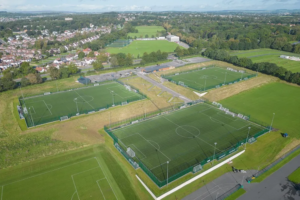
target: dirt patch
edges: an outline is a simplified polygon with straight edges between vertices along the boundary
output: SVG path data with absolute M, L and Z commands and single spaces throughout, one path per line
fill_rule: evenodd
M 282 156 L 290 151 L 297 146 L 300 145 L 300 140 L 298 140 L 294 138 L 293 138 L 291 143 L 290 143 L 287 145 L 276 155 L 275 160 L 276 160 Z
M 208 91 L 208 93 L 203 97 L 205 98 L 212 102 L 213 101 L 218 101 L 222 100 L 239 93 L 256 87 L 259 87 L 265 84 L 277 81 L 279 79 L 278 78 L 271 76 L 260 74 L 259 75 L 259 76 L 248 80 L 237 83 L 231 85 L 220 87 L 220 88 Z

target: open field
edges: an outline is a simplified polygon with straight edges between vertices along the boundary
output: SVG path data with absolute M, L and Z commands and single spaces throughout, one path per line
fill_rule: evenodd
M 136 26 L 138 27 L 134 27 L 138 30 L 138 33 L 130 33 L 127 35 L 133 38 L 135 37 L 140 38 L 145 38 L 145 35 L 148 35 L 149 38 L 152 37 L 153 34 L 155 38 L 158 30 L 159 31 L 166 30 L 161 26 Z
M 287 133 L 291 136 L 298 138 L 300 138 L 299 132 L 300 126 L 299 122 L 300 114 L 296 108 L 299 107 L 298 103 L 300 100 L 300 87 L 296 86 L 289 85 L 284 83 L 272 83 L 235 95 L 219 102 L 225 107 L 238 109 L 241 112 L 249 114 L 256 119 L 268 124 L 271 124 L 273 113 L 275 113 L 275 115 L 273 127 Z
M 173 81 L 179 85 L 183 85 L 189 87 L 198 91 L 203 91 L 214 88 L 218 88 L 225 84 L 230 84 L 238 82 L 238 81 L 250 78 L 251 76 L 255 76 L 254 74 L 250 74 L 246 72 L 243 71 L 243 73 L 236 71 L 231 71 L 224 68 L 212 66 L 210 66 L 206 68 L 199 68 L 198 70 L 188 71 L 182 71 L 184 72 L 168 75 L 163 76 L 163 78 L 170 80 L 168 81 Z
M 178 45 L 178 44 L 164 40 L 143 41 L 139 41 L 135 40 L 129 45 L 125 47 L 121 48 L 106 48 L 106 51 L 112 54 L 123 53 L 128 54 L 128 53 L 133 55 L 136 59 L 138 56 L 142 57 L 143 53 L 147 52 L 148 53 L 152 53 L 150 52 L 161 50 L 161 52 L 174 52 L 174 51 Z
M 285 68 L 293 72 L 300 72 L 300 62 L 290 60 L 286 59 L 280 58 L 280 55 L 284 55 L 300 57 L 300 54 L 298 54 L 282 51 L 270 49 L 257 49 L 255 50 L 235 51 L 231 51 L 231 56 L 238 56 L 239 58 L 244 57 L 250 58 L 254 63 L 263 62 L 268 62 L 277 64 L 277 65 Z
M 265 128 L 242 119 L 225 114 L 225 112 L 207 104 L 202 103 L 194 106 L 154 118 L 148 120 L 144 122 L 111 131 L 118 137 L 119 144 L 126 150 L 129 146 L 134 151 L 141 162 L 157 177 L 160 182 L 165 182 L 167 171 L 167 162 L 169 162 L 168 167 L 168 172 L 170 180 L 178 173 L 197 164 L 205 164 L 214 158 L 221 159 L 227 151 L 232 152 L 232 150 L 244 143 L 248 133 L 248 127 L 251 127 L 249 137 L 253 136 L 257 133 L 263 131 Z M 218 146 L 213 145 L 216 141 Z M 213 157 L 215 151 L 216 157 Z
M 97 86 L 93 86 L 84 88 L 75 89 L 63 92 L 54 93 L 46 95 L 42 95 L 34 97 L 29 97 L 19 100 L 21 101 L 25 116 L 28 126 L 33 126 L 50 122 L 60 120 L 60 118 L 65 116 L 69 117 L 81 114 L 88 114 L 89 112 L 96 111 L 116 105 L 120 105 L 124 102 L 130 102 L 142 99 L 143 97 L 139 94 L 132 91 L 127 90 L 123 85 L 116 82 L 106 82 L 108 83 L 103 83 Z

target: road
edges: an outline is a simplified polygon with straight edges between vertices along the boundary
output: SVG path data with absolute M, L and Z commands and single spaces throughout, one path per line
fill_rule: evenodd
M 246 193 L 237 200 L 240 200 L 277 200 L 300 200 L 300 190 L 296 190 L 291 182 L 288 181 L 287 177 L 295 170 L 300 167 L 300 155 L 299 155 L 293 159 L 278 170 L 268 177 L 263 181 L 259 183 L 255 183 L 247 184 L 247 187 L 245 187 Z
M 259 183 L 247 183 L 245 179 L 251 176 L 257 172 L 256 170 L 248 170 L 246 174 L 229 172 L 219 177 L 211 182 L 200 188 L 196 191 L 183 198 L 183 200 L 214 200 L 220 195 L 229 190 L 233 187 L 238 184 L 242 184 L 247 192 L 236 200 L 300 200 L 300 190 L 296 190 L 292 184 L 287 179 L 288 176 L 300 166 L 300 155 L 299 155 L 293 159 L 278 170 L 272 174 L 263 181 Z M 204 179 L 201 180 L 205 181 Z
M 166 87 L 160 83 L 157 82 L 147 76 L 142 72 L 138 72 L 140 73 L 137 73 L 137 77 L 138 76 L 149 82 L 165 91 L 171 94 L 175 97 L 177 97 L 181 99 L 186 103 L 193 101 L 191 100 L 186 97 L 185 97 L 178 93 Z

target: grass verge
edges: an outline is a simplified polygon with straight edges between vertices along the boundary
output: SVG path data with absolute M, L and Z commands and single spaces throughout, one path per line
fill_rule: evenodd
M 288 179 L 292 182 L 296 184 L 300 184 L 300 166 L 298 169 L 293 172 L 293 173 L 288 176 Z
M 235 200 L 239 197 L 243 195 L 243 194 L 247 192 L 242 188 L 241 188 L 229 196 L 224 199 L 227 200 Z

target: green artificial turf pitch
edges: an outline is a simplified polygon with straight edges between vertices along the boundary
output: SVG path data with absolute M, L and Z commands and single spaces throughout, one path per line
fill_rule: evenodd
M 242 80 L 240 79 L 244 79 L 247 77 L 251 76 L 251 74 L 247 73 L 236 72 L 225 69 L 227 68 L 214 67 L 211 67 L 207 68 L 199 68 L 199 70 L 194 70 L 182 72 L 177 75 L 167 75 L 163 77 L 171 81 L 175 81 L 178 85 L 180 81 L 181 82 L 186 86 L 199 91 L 204 91 L 213 88 L 221 86 L 225 83 L 226 84 Z
M 66 165 L 50 170 L 35 174 L 35 175 L 14 181 L 1 186 L 1 200 L 29 199 L 33 200 L 50 199 L 69 199 L 73 200 L 88 199 L 97 199 L 101 200 L 110 199 L 117 199 L 111 184 L 102 170 L 102 166 L 96 157 L 80 161 L 72 164 Z
M 118 138 L 119 144 L 126 150 L 128 146 L 133 150 L 139 159 L 160 181 L 166 180 L 167 172 L 167 161 L 169 161 L 168 168 L 168 178 L 200 162 L 209 157 L 213 156 L 215 148 L 214 144 L 216 141 L 216 155 L 221 153 L 233 147 L 238 143 L 246 139 L 248 132 L 250 126 L 249 138 L 260 131 L 264 130 L 264 128 L 251 122 L 226 114 L 225 112 L 205 103 L 201 103 L 190 107 L 173 112 L 169 114 L 163 115 L 138 123 L 122 128 L 116 129 L 112 131 Z
M 94 86 L 82 88 L 75 89 L 67 91 L 55 93 L 48 95 L 44 95 L 33 97 L 29 97 L 20 100 L 24 111 L 24 107 L 26 107 L 28 114 L 25 113 L 26 122 L 29 127 L 54 121 L 60 120 L 60 117 L 67 116 L 71 117 L 76 115 L 76 113 L 85 114 L 89 112 L 95 111 L 99 111 L 101 109 L 110 107 L 114 104 L 115 105 L 119 105 L 123 102 L 130 102 L 138 100 L 143 98 L 140 94 L 127 90 L 122 84 L 115 82 L 106 82 L 98 86 Z

